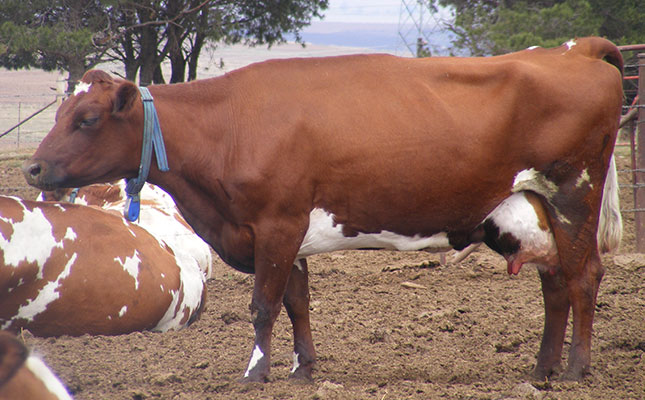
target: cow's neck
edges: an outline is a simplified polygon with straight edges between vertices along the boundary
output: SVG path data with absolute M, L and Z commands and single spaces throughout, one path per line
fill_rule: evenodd
M 244 237 L 248 236 L 237 227 L 229 206 L 230 199 L 224 188 L 223 179 L 226 167 L 224 157 L 225 151 L 228 147 L 227 122 L 228 107 L 224 97 L 212 97 L 219 83 L 216 79 L 201 82 L 198 89 L 195 84 L 164 85 L 151 88 L 161 123 L 170 168 L 169 172 L 160 172 L 153 163 L 148 181 L 161 187 L 172 196 L 185 219 L 200 237 L 204 239 L 228 263 L 245 272 L 251 272 L 252 264 L 247 255 L 236 254 L 231 248 L 239 245 L 244 248 Z M 200 120 L 195 120 L 194 115 L 200 115 Z M 210 93 L 209 98 L 203 93 Z

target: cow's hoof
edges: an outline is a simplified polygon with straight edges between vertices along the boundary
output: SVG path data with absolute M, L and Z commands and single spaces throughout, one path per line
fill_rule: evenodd
M 542 382 L 551 378 L 558 375 L 562 370 L 561 364 L 559 363 L 549 367 L 544 367 L 536 366 L 531 373 L 531 378 L 537 381 Z
M 568 368 L 559 378 L 559 380 L 564 381 L 582 381 L 586 376 L 590 375 L 589 368 Z
M 308 384 L 313 382 L 312 373 L 312 368 L 305 368 L 301 367 L 292 372 L 289 376 L 289 380 L 295 383 L 304 384 Z

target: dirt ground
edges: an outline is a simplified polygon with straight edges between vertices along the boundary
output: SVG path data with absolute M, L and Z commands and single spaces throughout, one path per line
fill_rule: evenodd
M 535 362 L 543 324 L 543 309 L 539 280 L 534 268 L 524 268 L 517 277 L 509 277 L 502 257 L 482 249 L 459 265 L 438 265 L 439 255 L 377 251 L 331 253 L 310 258 L 313 334 L 319 359 L 312 384 L 299 384 L 286 380 L 292 364 L 292 339 L 289 321 L 283 311 L 274 330 L 271 381 L 266 384 L 239 384 L 252 349 L 253 331 L 248 312 L 254 276 L 243 275 L 217 260 L 208 287 L 208 307 L 202 318 L 186 330 L 161 334 L 145 332 L 119 336 L 37 338 L 25 331 L 22 335 L 27 345 L 43 357 L 77 399 L 437 399 L 645 399 L 645 255 L 634 254 L 633 216 L 627 213 L 625 241 L 617 255 L 603 259 L 607 270 L 600 288 L 592 350 L 593 374 L 581 382 L 532 382 L 527 377 Z M 10 157 L 0 162 L 1 194 L 35 198 L 36 191 L 26 187 L 19 170 L 22 160 Z M 630 189 L 622 189 L 622 208 L 632 208 Z M 619 169 L 627 168 L 628 153 L 619 155 Z M 626 183 L 630 175 L 621 173 L 621 181 Z M 420 286 L 407 288 L 406 281 Z

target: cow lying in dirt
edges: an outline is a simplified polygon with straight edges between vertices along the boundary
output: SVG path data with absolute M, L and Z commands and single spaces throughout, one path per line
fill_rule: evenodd
M 194 258 L 208 280 L 211 276 L 212 258 L 210 247 L 200 238 L 194 232 L 179 213 L 174 202 L 170 196 L 162 190 L 151 184 L 145 184 L 141 192 L 141 209 L 140 218 L 135 222 L 169 246 L 176 255 Z M 124 179 L 113 183 L 96 184 L 76 189 L 58 189 L 54 191 L 41 193 L 38 200 L 43 201 L 60 201 L 99 207 L 104 210 L 112 211 L 117 214 L 122 214 L 126 203 L 125 184 Z
M 71 400 L 71 397 L 61 382 L 38 357 L 29 354 L 28 350 L 22 342 L 10 333 L 0 330 L 0 400 Z
M 186 221 L 230 266 L 255 275 L 251 310 L 256 337 L 245 378 L 262 382 L 269 376 L 272 329 L 283 303 L 294 329 L 294 377 L 310 378 L 316 357 L 310 329 L 307 256 L 342 249 L 379 248 L 403 250 L 459 250 L 483 241 L 506 257 L 510 273 L 518 273 L 523 263 L 538 263 L 545 305 L 545 328 L 533 376 L 541 380 L 559 372 L 569 311 L 573 311 L 573 329 L 565 378 L 578 380 L 590 369 L 592 328 L 597 291 L 604 273 L 596 239 L 605 180 L 613 151 L 622 103 L 622 55 L 610 41 L 595 37 L 577 39 L 552 49 L 536 48 L 496 57 L 407 59 L 386 55 L 362 55 L 320 58 L 274 60 L 251 65 L 220 77 L 182 84 L 152 86 L 148 90 L 96 70 L 87 72 L 73 95 L 58 109 L 56 123 L 23 170 L 28 183 L 45 190 L 79 186 L 122 178 L 148 179 L 171 194 Z M 160 125 L 161 132 L 146 133 L 150 125 Z M 159 123 L 155 122 L 150 106 L 156 107 Z M 153 144 L 155 164 L 149 156 Z M 149 166 L 149 175 L 139 173 Z
M 0 328 L 15 331 L 24 328 L 39 336 L 97 334 L 112 335 L 144 330 L 164 331 L 182 328 L 197 318 L 205 302 L 205 277 L 194 260 L 175 256 L 169 248 L 142 228 L 110 213 L 93 208 L 74 204 L 57 204 L 0 196 L 0 253 L 2 257 L 0 265 Z

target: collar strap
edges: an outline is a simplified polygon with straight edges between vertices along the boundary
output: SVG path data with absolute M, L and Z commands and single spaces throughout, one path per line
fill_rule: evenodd
M 79 190 L 79 188 L 74 188 L 70 194 L 69 198 L 69 202 L 74 204 L 77 197 Z
M 139 218 L 140 202 L 139 194 L 147 179 L 150 167 L 153 150 L 156 154 L 157 165 L 160 172 L 168 172 L 169 168 L 163 138 L 157 113 L 154 105 L 153 98 L 149 91 L 146 87 L 139 87 L 144 109 L 144 122 L 143 137 L 141 161 L 137 178 L 128 179 L 126 187 L 127 200 L 125 205 L 124 216 L 131 221 L 135 221 Z

